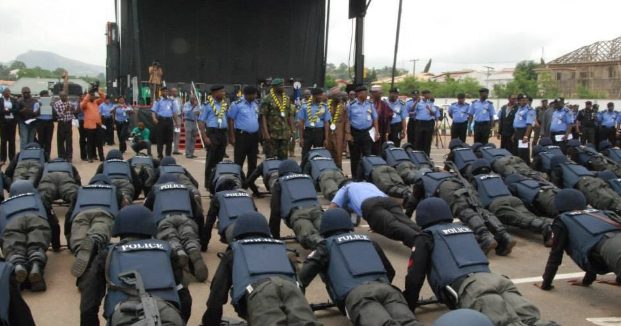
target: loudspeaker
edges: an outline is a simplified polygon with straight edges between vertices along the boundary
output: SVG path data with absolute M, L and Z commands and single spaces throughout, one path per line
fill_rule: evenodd
M 366 13 L 366 0 L 349 0 L 349 19 L 350 19 L 358 17 L 364 17 Z

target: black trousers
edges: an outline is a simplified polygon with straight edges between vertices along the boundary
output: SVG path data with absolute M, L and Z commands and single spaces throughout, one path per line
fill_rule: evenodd
M 424 151 L 428 155 L 430 155 L 431 144 L 434 130 L 434 120 L 425 121 L 421 120 L 415 120 L 415 142 L 414 146 L 416 150 Z
M 103 117 L 103 124 L 104 124 L 106 128 L 104 131 L 104 138 L 105 144 L 110 145 L 114 145 L 114 125 L 113 118 L 111 117 Z
M 467 131 L 468 127 L 468 121 L 457 123 L 452 123 L 451 128 L 451 139 L 459 138 L 460 139 L 464 142 L 466 142 Z
M 211 180 L 211 176 L 213 168 L 223 159 L 225 154 L 227 143 L 227 129 L 209 128 L 206 129 L 207 136 L 211 143 L 208 148 L 205 170 L 205 175 L 204 179 L 205 183 L 205 188 L 210 190 Z
M 310 149 L 316 147 L 323 147 L 324 141 L 325 140 L 324 129 L 323 127 L 319 128 L 315 128 L 305 127 L 304 130 L 304 145 L 302 149 L 302 158 L 304 158 Z
M 607 140 L 614 146 L 616 146 L 616 128 L 614 127 L 609 127 L 601 126 L 599 135 L 600 137 L 600 141 L 608 139 Z
M 16 150 L 15 144 L 16 134 L 17 121 L 14 119 L 4 120 L 0 126 L 0 161 L 5 162 L 14 158 Z
M 58 121 L 57 138 L 57 146 L 58 156 L 69 161 L 73 160 L 72 159 L 72 150 L 73 152 L 72 143 L 73 145 L 72 138 L 72 129 L 73 129 L 71 120 L 67 122 L 65 121 Z
M 51 147 L 52 140 L 54 129 L 54 122 L 51 120 L 38 120 L 36 126 L 37 140 L 39 144 L 44 150 L 46 158 L 50 159 Z
M 505 149 L 514 155 L 517 155 L 516 147 L 513 141 L 512 140 L 513 134 L 509 135 L 501 135 L 501 140 L 500 147 Z
M 164 145 L 165 147 L 165 156 L 171 156 L 172 148 L 173 135 L 174 131 L 174 126 L 172 118 L 163 118 L 158 118 L 158 123 L 155 128 L 156 132 L 157 146 L 157 150 L 158 158 L 162 159 L 164 152 Z
M 352 141 L 350 144 L 351 170 L 352 174 L 352 178 L 356 178 L 359 163 L 361 160 L 362 156 L 366 156 L 371 155 L 373 143 L 374 143 L 369 134 L 370 129 L 364 129 L 360 130 L 352 128 L 351 127 Z
M 250 133 L 243 131 L 239 129 L 236 129 L 235 134 L 234 157 L 234 162 L 243 168 L 244 163 L 247 157 L 248 162 L 248 166 L 247 173 L 244 175 L 248 176 L 256 169 L 257 163 L 258 150 L 259 136 L 259 132 Z
M 409 218 L 405 214 L 401 206 L 395 202 L 392 198 L 386 197 L 372 197 L 363 201 L 362 206 L 363 217 L 368 223 L 372 230 L 390 239 L 400 241 L 405 245 L 410 248 L 414 245 L 414 240 L 420 232 L 420 228 Z
M 407 126 L 407 140 L 410 144 L 414 145 L 415 141 L 415 121 L 413 118 L 409 118 Z
M 388 140 L 393 142 L 397 148 L 401 146 L 401 140 L 400 135 L 402 131 L 402 122 L 397 122 L 399 123 L 394 123 L 390 125 L 390 132 L 388 138 Z
M 78 129 L 79 135 L 79 142 L 80 158 L 83 160 L 87 160 L 87 152 L 88 154 L 87 147 L 87 141 L 86 132 L 84 126 L 84 122 L 83 120 L 79 120 L 79 125 Z
M 127 145 L 126 143 L 128 136 L 129 132 L 128 127 L 129 129 L 129 123 L 127 122 L 118 122 L 118 120 L 115 124 L 117 133 L 117 135 L 119 142 L 119 150 L 123 153 L 125 153 L 127 149 Z
M 86 135 L 88 158 L 89 160 L 93 160 L 97 159 L 98 154 L 100 161 L 104 161 L 103 142 L 104 133 L 102 128 L 98 128 L 96 129 L 84 129 Z
M 519 148 L 519 144 L 524 136 L 526 132 L 526 128 L 515 128 L 515 138 L 514 145 L 517 154 L 513 154 L 521 158 L 528 164 L 530 165 L 530 148 Z
M 484 121 L 480 122 L 475 122 L 474 127 L 474 143 L 478 142 L 483 144 L 487 144 L 489 141 L 489 139 L 491 131 L 491 123 L 488 121 Z

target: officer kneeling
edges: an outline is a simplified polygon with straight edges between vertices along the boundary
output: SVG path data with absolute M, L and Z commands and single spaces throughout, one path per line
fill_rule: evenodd
M 111 245 L 99 253 L 78 284 L 81 292 L 80 313 L 81 325 L 99 325 L 98 311 L 102 300 L 105 295 L 104 316 L 110 326 L 125 325 L 133 325 L 142 320 L 146 320 L 146 325 L 158 325 L 157 320 L 163 325 L 184 325 L 190 317 L 192 300 L 188 288 L 181 285 L 183 274 L 182 267 L 178 265 L 175 254 L 166 242 L 151 238 L 157 233 L 153 216 L 147 208 L 137 205 L 132 205 L 122 209 L 115 220 L 113 235 L 121 238 L 119 243 Z
M 320 273 L 332 300 L 354 325 L 420 325 L 413 314 L 401 292 L 390 284 L 395 275 L 395 271 L 381 248 L 366 235 L 354 233 L 354 228 L 348 212 L 341 208 L 333 208 L 323 213 L 320 228 L 320 234 L 326 238 L 307 258 L 300 272 L 300 280 L 303 287 L 307 287 L 316 275 Z
M 463 308 L 478 310 L 487 316 L 497 325 L 556 325 L 553 323 L 541 321 L 538 309 L 520 295 L 514 284 L 506 277 L 491 273 L 488 260 L 480 248 L 471 230 L 466 226 L 452 223 L 453 217 L 449 207 L 444 201 L 438 198 L 427 198 L 419 204 L 416 211 L 416 222 L 424 229 L 422 235 L 416 238 L 410 259 L 404 294 L 412 311 L 416 308 L 417 301 L 426 276 L 432 289 L 438 300 L 452 309 Z
M 256 212 L 241 214 L 235 223 L 233 235 L 235 241 L 231 244 L 222 258 L 211 284 L 210 294 L 207 303 L 207 309 L 202 318 L 202 325 L 220 325 L 222 320 L 223 306 L 227 301 L 227 291 L 231 288 L 232 303 L 240 317 L 246 319 L 250 325 L 321 325 L 317 320 L 303 294 L 296 282 L 294 267 L 288 258 L 284 242 L 272 238 L 269 228 L 264 216 Z
M 559 266 L 562 262 L 563 252 L 567 253 L 578 266 L 586 272 L 584 279 L 572 282 L 576 285 L 588 286 L 594 282 L 597 274 L 604 274 L 612 272 L 617 276 L 617 284 L 621 278 L 621 217 L 610 211 L 604 211 L 593 209 L 587 209 L 586 199 L 580 191 L 573 189 L 562 189 L 554 199 L 560 215 L 555 220 L 552 226 L 554 239 L 540 288 L 544 290 L 549 290 L 553 288 L 552 282 Z

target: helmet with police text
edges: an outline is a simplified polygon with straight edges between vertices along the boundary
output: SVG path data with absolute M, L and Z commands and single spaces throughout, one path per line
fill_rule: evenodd
M 9 195 L 11 196 L 15 196 L 22 195 L 28 193 L 35 193 L 36 191 L 32 182 L 27 180 L 17 180 L 11 185 Z

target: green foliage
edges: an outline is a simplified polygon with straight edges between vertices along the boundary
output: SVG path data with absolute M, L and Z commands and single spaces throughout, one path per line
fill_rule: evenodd
M 52 71 L 40 67 L 28 68 L 22 61 L 14 61 L 8 66 L 0 64 L 0 79 L 5 80 L 15 80 L 22 77 L 28 77 L 51 78 L 60 79 L 65 69 L 60 67 Z M 77 76 L 70 76 L 70 78 L 79 78 L 92 83 L 96 81 L 99 81 L 101 85 L 105 85 L 105 75 L 101 72 L 97 77 Z M 10 72 L 15 69 L 19 69 L 17 76 L 13 75 L 10 75 Z
M 434 97 L 438 97 L 454 98 L 460 93 L 464 93 L 469 97 L 476 97 L 478 93 L 478 89 L 482 87 L 477 80 L 470 78 L 466 78 L 458 81 L 448 77 L 444 82 L 432 81 L 420 81 L 410 76 L 395 84 L 395 86 L 400 90 L 402 94 L 409 94 L 412 90 L 416 89 L 420 91 L 427 89 L 431 91 Z M 387 93 L 390 87 L 390 83 L 382 84 L 385 93 Z
M 555 98 L 561 96 L 558 88 L 556 82 L 552 78 L 551 72 L 545 71 L 538 74 L 539 96 L 543 98 Z
M 537 64 L 531 60 L 526 61 L 522 61 L 517 64 L 514 71 L 514 80 L 504 85 L 495 85 L 493 90 L 495 97 L 502 98 L 506 98 L 512 95 L 516 95 L 520 93 L 532 96 L 537 96 L 538 92 L 537 75 L 535 68 L 537 68 Z
M 354 67 L 348 67 L 346 63 L 341 63 L 337 66 L 331 62 L 326 65 L 326 81 L 329 76 L 335 79 L 351 80 L 353 76 L 354 72 Z M 367 75 L 365 79 L 366 82 L 370 82 L 391 77 L 392 73 L 392 67 L 386 66 L 380 68 L 368 68 Z M 407 73 L 407 69 L 401 69 L 397 68 L 396 71 L 396 76 L 403 75 Z
M 328 75 L 326 74 L 324 83 L 324 87 L 328 89 L 333 87 L 336 86 L 336 81 L 334 77 L 335 76 Z
M 579 84 L 576 88 L 576 93 L 578 98 L 581 99 L 589 99 L 606 98 L 606 94 L 604 93 L 592 90 L 584 86 L 580 85 Z

